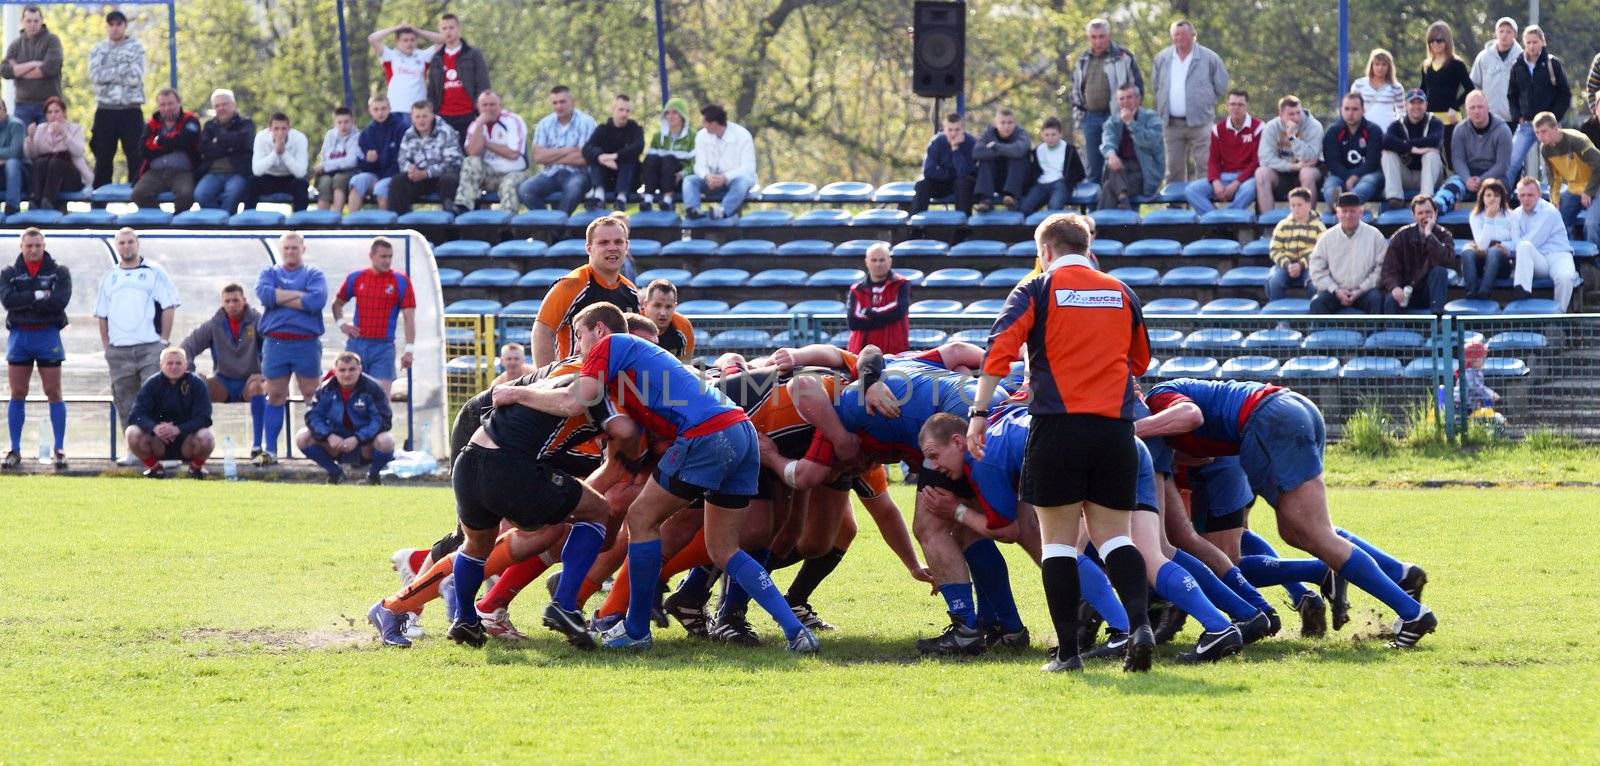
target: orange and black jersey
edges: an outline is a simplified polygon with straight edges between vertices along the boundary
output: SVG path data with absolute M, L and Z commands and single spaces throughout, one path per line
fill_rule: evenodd
M 669 326 L 665 331 L 658 334 L 657 344 L 683 362 L 688 362 L 693 356 L 695 348 L 695 338 L 692 323 L 686 317 L 674 312 L 669 320 Z
M 637 290 L 629 280 L 619 274 L 614 282 L 605 282 L 586 264 L 575 269 L 554 283 L 545 296 L 536 321 L 551 329 L 556 335 L 556 357 L 563 358 L 575 352 L 575 330 L 571 321 L 581 310 L 596 303 L 610 302 L 625 312 L 637 312 L 639 308 Z
M 1132 378 L 1146 372 L 1150 358 L 1149 343 L 1137 296 L 1119 280 L 1095 270 L 1086 256 L 1066 254 L 1053 262 L 1048 270 L 1014 287 L 991 331 L 989 347 L 984 359 L 983 373 L 1004 378 L 1025 344 L 1029 349 L 1029 382 L 1035 395 L 1028 409 L 1034 415 L 1085 414 L 1132 421 L 1135 398 Z
M 588 412 L 572 417 L 562 417 L 520 405 L 493 406 L 483 417 L 483 427 L 498 446 L 509 453 L 537 459 L 567 463 L 576 458 L 580 463 L 586 459 L 577 448 L 593 441 L 600 433 L 599 427 L 591 418 Z M 565 375 L 550 379 L 555 383 L 570 382 L 573 376 Z
M 769 436 L 777 446 L 780 454 L 789 459 L 802 459 L 820 437 L 813 426 L 801 417 L 785 385 L 797 374 L 817 376 L 830 400 L 845 382 L 836 370 L 822 367 L 800 367 L 788 374 L 780 374 L 776 368 L 768 367 L 724 377 L 716 383 L 734 404 L 742 408 L 758 432 Z

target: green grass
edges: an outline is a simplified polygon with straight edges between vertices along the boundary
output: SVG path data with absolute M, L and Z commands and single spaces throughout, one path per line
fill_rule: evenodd
M 386 558 L 394 549 L 431 543 L 452 520 L 449 490 L 33 478 L 0 480 L 6 560 L 0 578 L 0 762 L 357 762 L 859 762 L 1141 760 L 1171 761 L 1563 761 L 1592 759 L 1600 744 L 1589 707 L 1600 684 L 1600 663 L 1593 650 L 1594 600 L 1574 597 L 1600 576 L 1600 561 L 1581 544 L 1600 494 L 1591 490 L 1342 490 L 1334 494 L 1338 522 L 1430 569 L 1429 602 L 1441 617 L 1441 629 L 1414 652 L 1398 653 L 1350 634 L 1374 635 L 1388 619 L 1367 596 L 1356 595 L 1356 628 L 1322 641 L 1275 637 L 1216 667 L 1162 665 L 1136 678 L 1102 665 L 1074 678 L 1037 673 L 1042 652 L 947 663 L 916 660 L 910 641 L 939 629 L 942 605 L 902 573 L 867 524 L 840 570 L 813 598 L 820 612 L 843 630 L 824 636 L 824 654 L 797 660 L 776 647 L 774 625 L 757 619 L 768 645 L 746 651 L 689 642 L 674 627 L 644 656 L 579 655 L 537 625 L 538 592 L 518 602 L 513 613 L 536 636 L 527 646 L 470 651 L 441 642 L 442 611 L 431 606 L 424 620 L 431 636 L 411 651 L 379 650 L 361 619 L 367 605 L 397 585 Z M 1040 646 L 1050 632 L 1033 565 L 1008 549 L 1022 611 Z
M 1327 482 L 1332 486 L 1413 487 L 1433 482 L 1462 483 L 1488 483 L 1498 485 L 1555 485 L 1565 483 L 1589 484 L 1600 480 L 1600 450 L 1592 446 L 1579 446 L 1558 436 L 1535 433 L 1522 442 L 1496 441 L 1486 446 L 1462 448 L 1456 447 L 1415 449 L 1391 443 L 1381 455 L 1362 445 L 1339 443 L 1329 445 L 1326 455 Z

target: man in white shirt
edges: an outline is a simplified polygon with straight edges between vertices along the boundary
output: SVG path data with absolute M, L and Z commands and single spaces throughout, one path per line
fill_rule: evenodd
M 1152 66 L 1156 111 L 1162 120 L 1166 175 L 1163 184 L 1194 180 L 1206 175 L 1212 127 L 1215 120 L 1217 103 L 1228 90 L 1229 75 L 1220 57 L 1213 50 L 1195 43 L 1195 29 L 1186 19 L 1173 22 L 1169 29 L 1172 45 L 1157 54 Z
M 454 205 L 460 210 L 473 210 L 484 187 L 497 188 L 499 197 L 498 209 L 515 214 L 518 208 L 517 188 L 525 179 L 528 166 L 524 148 L 527 141 L 527 126 L 517 114 L 503 110 L 500 96 L 490 89 L 479 95 L 476 104 L 478 116 L 467 126 L 464 148 L 465 155 Z
M 1533 279 L 1548 276 L 1553 282 L 1553 298 L 1560 312 L 1568 311 L 1577 275 L 1571 246 L 1560 211 L 1552 204 L 1542 199 L 1538 182 L 1531 178 L 1523 178 L 1515 190 L 1520 205 L 1509 214 L 1516 236 L 1513 281 L 1519 299 L 1532 297 Z
M 1057 117 L 1049 117 L 1042 123 L 1040 131 L 1041 143 L 1033 150 L 1040 173 L 1034 184 L 1023 198 L 1020 209 L 1025 214 L 1030 214 L 1044 207 L 1049 210 L 1061 210 L 1065 208 L 1074 184 L 1068 184 L 1067 167 L 1069 162 L 1076 160 L 1076 152 L 1062 137 L 1062 125 Z
M 268 129 L 257 133 L 254 142 L 252 160 L 252 172 L 244 202 L 245 209 L 255 208 L 263 195 L 286 194 L 290 196 L 292 210 L 299 211 L 306 208 L 308 200 L 308 140 L 302 132 L 292 128 L 288 116 L 281 112 L 271 115 Z
M 721 204 L 711 212 L 714 218 L 737 215 L 751 189 L 757 184 L 756 161 L 752 135 L 743 126 L 729 122 L 724 108 L 714 103 L 701 108 L 703 125 L 695 140 L 694 173 L 684 178 L 682 188 L 686 217 L 692 221 L 704 216 L 700 208 L 702 198 L 721 198 Z
M 118 231 L 114 242 L 119 264 L 102 277 L 96 298 L 95 314 L 99 321 L 100 334 L 110 374 L 113 398 L 123 430 L 128 426 L 135 396 L 145 380 L 159 372 L 160 352 L 169 345 L 175 312 L 180 302 L 177 291 L 168 274 L 158 266 L 145 262 L 140 254 L 137 234 L 129 227 Z
M 373 32 L 367 39 L 372 52 L 381 61 L 388 86 L 387 96 L 394 109 L 407 110 L 416 102 L 427 99 L 426 69 L 437 50 L 437 45 L 445 40 L 442 35 L 407 24 L 400 24 Z M 426 37 L 433 45 L 418 50 L 416 46 L 418 36 Z M 394 48 L 387 47 L 383 41 L 390 34 L 395 34 L 396 44 Z
M 552 193 L 559 192 L 560 196 L 557 206 L 562 212 L 570 214 L 589 188 L 590 180 L 582 150 L 597 126 L 595 119 L 576 108 L 569 87 L 557 84 L 550 92 L 549 99 L 552 112 L 536 122 L 532 142 L 532 161 L 544 166 L 540 172 L 524 181 L 518 188 L 518 195 L 523 205 L 531 209 L 544 209 L 549 207 L 546 200 Z

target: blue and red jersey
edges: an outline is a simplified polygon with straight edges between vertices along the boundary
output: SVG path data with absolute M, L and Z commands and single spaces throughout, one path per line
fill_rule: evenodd
M 901 360 L 887 364 L 882 380 L 900 403 L 900 416 L 893 419 L 867 413 L 861 386 L 852 386 L 841 394 L 835 406 L 844 428 L 860 436 L 864 452 L 894 454 L 916 466 L 924 459 L 918 439 L 921 426 L 935 413 L 946 412 L 965 419 L 976 397 L 978 379 L 934 368 L 925 362 Z M 995 408 L 1005 403 L 1006 391 L 997 389 L 985 407 Z
M 402 309 L 415 308 L 417 304 L 412 285 L 408 277 L 392 269 L 382 273 L 370 268 L 347 275 L 337 294 L 337 300 L 343 302 L 355 301 L 353 321 L 362 339 L 393 340 L 397 319 Z
M 1204 417 L 1202 425 L 1189 433 L 1164 437 L 1173 449 L 1198 457 L 1215 457 L 1238 454 L 1244 428 L 1250 416 L 1263 401 L 1285 389 L 1273 385 L 1247 381 L 1219 380 L 1203 380 L 1183 378 L 1160 383 L 1152 388 L 1144 399 L 1152 412 L 1158 413 L 1179 403 L 1191 402 L 1198 406 Z
M 650 342 L 631 335 L 613 333 L 601 339 L 588 353 L 579 374 L 599 381 L 606 396 L 610 397 L 619 410 L 631 417 L 652 434 L 669 439 L 679 437 L 691 438 L 710 434 L 747 419 L 745 412 L 731 402 L 719 388 L 708 386 L 669 352 Z
M 1018 499 L 1017 489 L 1024 461 L 1026 444 L 1031 425 L 1031 415 L 1023 408 L 1009 408 L 1005 411 L 993 414 L 985 433 L 983 460 L 975 460 L 969 451 L 965 457 L 966 476 L 991 529 L 1007 526 L 1016 520 Z

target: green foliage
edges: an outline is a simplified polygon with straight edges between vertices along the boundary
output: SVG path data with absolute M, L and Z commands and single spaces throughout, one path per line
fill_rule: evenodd
M 1348 449 L 1357 454 L 1372 457 L 1386 456 L 1392 452 L 1397 445 L 1388 417 L 1377 402 L 1367 402 L 1348 419 L 1344 427 L 1342 442 Z
M 1574 438 L 1548 427 L 1540 427 L 1528 433 L 1524 439 L 1523 444 L 1528 450 L 1539 452 L 1563 452 L 1579 450 L 1581 446 Z

